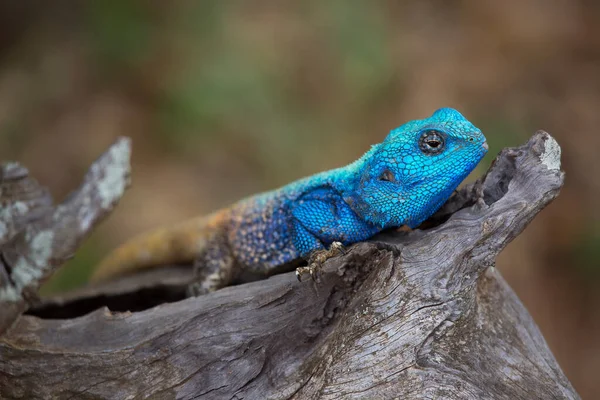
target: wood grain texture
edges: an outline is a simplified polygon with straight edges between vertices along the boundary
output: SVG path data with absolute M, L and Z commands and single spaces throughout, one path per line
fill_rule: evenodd
M 106 307 L 76 318 L 50 320 L 23 315 L 0 340 L 0 398 L 119 399 L 385 399 L 575 399 L 579 397 L 555 361 L 534 321 L 494 267 L 495 256 L 559 193 L 565 175 L 560 171 L 560 147 L 546 132 L 537 132 L 526 145 L 502 151 L 484 178 L 461 189 L 424 227 L 410 232 L 388 232 L 350 247 L 346 253 L 326 262 L 321 283 L 298 282 L 291 272 L 260 281 L 222 289 L 212 294 L 161 305 L 138 312 L 110 312 Z M 67 297 L 53 307 L 68 307 L 75 299 Z M 80 295 L 89 298 L 100 295 L 97 290 Z

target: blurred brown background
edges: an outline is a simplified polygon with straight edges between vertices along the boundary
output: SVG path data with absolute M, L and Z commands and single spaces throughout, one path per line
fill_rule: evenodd
M 89 164 L 120 134 L 133 137 L 133 185 L 115 212 L 87 242 L 75 258 L 45 289 L 47 293 L 82 285 L 97 259 L 111 248 L 141 230 L 214 210 L 249 194 L 270 189 L 306 175 L 349 163 L 386 135 L 389 130 L 410 119 L 423 118 L 442 106 L 456 107 L 484 131 L 492 148 L 476 174 L 482 174 L 501 147 L 522 144 L 537 128 L 551 132 L 562 146 L 566 184 L 561 194 L 498 259 L 498 267 L 531 312 L 559 362 L 583 398 L 600 397 L 600 181 L 600 108 L 600 2 L 567 0 L 509 1 L 486 0 L 440 1 L 198 1 L 5 1 L 0 1 L 0 159 L 21 161 L 59 200 L 76 187 Z

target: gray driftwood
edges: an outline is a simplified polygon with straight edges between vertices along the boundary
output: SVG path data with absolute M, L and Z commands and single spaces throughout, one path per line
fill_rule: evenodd
M 262 281 L 226 288 L 210 295 L 164 304 L 139 312 L 112 312 L 104 307 L 76 318 L 46 319 L 28 315 L 20 316 L 0 340 L 0 398 L 119 399 L 317 399 L 391 398 L 414 399 L 579 399 L 561 370 L 527 311 L 494 267 L 494 257 L 558 194 L 563 182 L 558 143 L 546 132 L 538 132 L 522 147 L 502 151 L 485 177 L 459 191 L 423 228 L 409 232 L 389 232 L 349 248 L 346 254 L 327 261 L 321 283 L 297 282 L 293 273 L 285 273 Z M 29 233 L 16 241 L 5 241 L 3 251 L 25 257 L 31 269 L 50 270 L 58 263 L 44 263 L 49 247 L 34 243 L 36 235 Z M 13 285 L 11 297 L 4 291 L 0 301 L 4 326 L 29 304 L 23 288 L 38 287 L 11 278 L 21 263 L 5 271 L 2 286 Z M 103 297 L 98 287 L 76 299 L 67 297 L 50 303 L 50 308 L 65 310 L 77 300 Z M 78 239 L 86 230 L 76 223 L 63 225 L 64 236 Z M 39 219 L 33 218 L 19 228 L 38 233 Z M 61 212 L 70 216 L 81 203 L 72 199 Z M 86 205 L 98 215 L 108 207 L 98 207 L 95 198 Z M 0 222 L 19 225 L 6 213 L 1 214 Z M 116 293 L 104 293 L 104 299 L 125 294 L 123 287 Z M 80 239 L 63 244 L 70 250 Z M 30 257 L 31 252 L 44 254 L 41 258 Z M 57 252 L 59 260 L 66 252 Z

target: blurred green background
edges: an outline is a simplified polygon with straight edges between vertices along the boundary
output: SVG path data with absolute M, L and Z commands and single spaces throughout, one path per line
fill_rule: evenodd
M 491 151 L 474 175 L 482 174 L 501 147 L 522 144 L 537 128 L 551 132 L 562 146 L 566 184 L 561 194 L 498 259 L 498 267 L 534 316 L 563 369 L 584 399 L 600 394 L 600 213 L 598 207 L 600 196 L 600 134 L 600 2 L 579 0 L 347 1 L 120 1 L 0 1 L 0 159 L 21 161 L 60 200 L 78 185 L 88 165 L 120 135 L 133 137 L 133 185 L 112 216 L 101 225 L 72 260 L 45 288 L 46 293 L 72 288 L 85 282 L 94 263 L 112 248 L 141 230 L 212 211 L 249 194 L 273 188 L 306 175 L 346 164 L 383 139 L 389 130 L 412 118 L 424 118 L 443 105 L 457 108 L 486 133 Z

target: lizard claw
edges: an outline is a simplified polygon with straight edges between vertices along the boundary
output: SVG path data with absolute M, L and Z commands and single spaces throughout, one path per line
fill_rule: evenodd
M 311 254 L 308 261 L 308 266 L 296 268 L 296 277 L 301 282 L 304 275 L 309 274 L 312 280 L 318 283 L 320 282 L 320 278 L 322 266 L 328 259 L 339 254 L 345 254 L 345 249 L 342 243 L 337 241 L 332 243 L 329 249 L 316 251 Z
M 302 282 L 303 276 L 307 275 L 308 274 L 312 280 L 313 281 L 319 283 L 320 281 L 320 265 L 316 264 L 311 264 L 308 266 L 296 268 L 296 276 L 298 280 L 298 281 Z
M 314 251 L 309 257 L 308 264 L 322 264 L 329 259 L 339 254 L 344 254 L 345 250 L 342 243 L 337 241 L 332 243 L 328 249 Z

